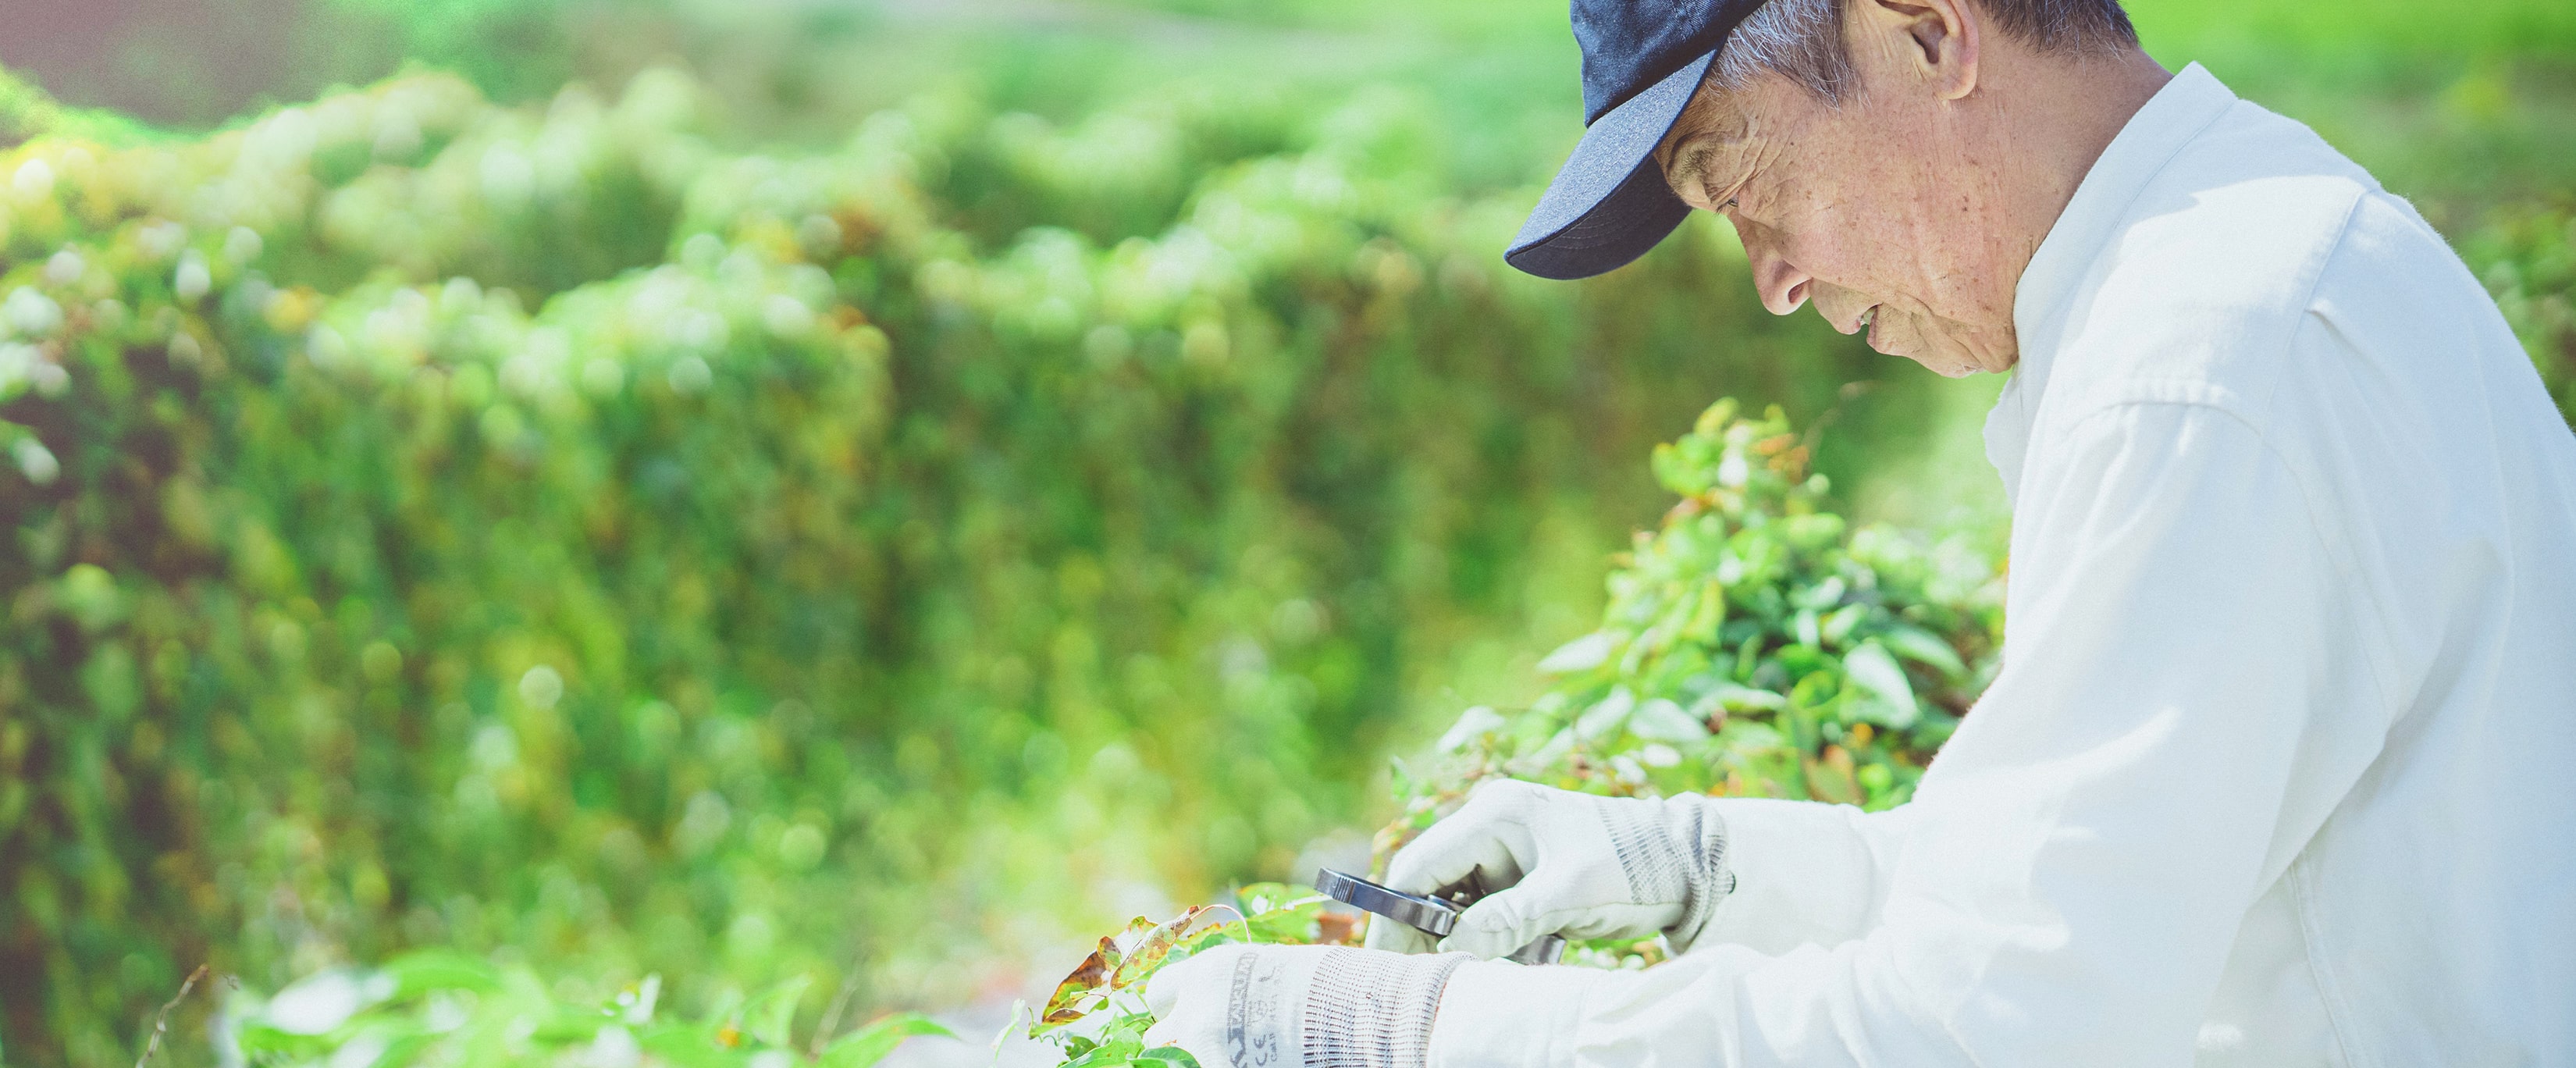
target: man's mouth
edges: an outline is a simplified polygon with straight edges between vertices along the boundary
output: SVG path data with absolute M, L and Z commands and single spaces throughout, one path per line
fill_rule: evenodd
M 1855 321 L 1855 332 L 1863 336 L 1865 341 L 1874 351 L 1876 347 L 1874 333 L 1874 322 L 1882 305 L 1872 305 L 1861 313 Z

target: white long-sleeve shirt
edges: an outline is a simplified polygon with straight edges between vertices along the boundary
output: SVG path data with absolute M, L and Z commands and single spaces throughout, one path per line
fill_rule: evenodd
M 2097 161 L 2019 281 L 2015 312 L 2022 361 L 1988 423 L 1989 452 L 2015 503 L 2003 671 L 1902 807 L 1880 814 L 1805 802 L 1720 800 L 1739 884 L 1686 957 L 1637 973 L 1472 963 L 1450 981 L 1432 1035 L 1429 1065 L 2380 1066 L 2576 1064 L 2576 474 L 2576 443 L 2490 299 L 2421 216 L 2300 125 L 2244 102 L 2196 65 L 2171 80 Z

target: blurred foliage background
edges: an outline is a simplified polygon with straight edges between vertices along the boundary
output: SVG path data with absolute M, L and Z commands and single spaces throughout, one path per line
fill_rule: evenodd
M 1812 435 L 1818 509 L 1999 548 L 2000 498 L 1975 433 L 1997 382 L 1946 383 L 1756 304 L 1729 234 L 1700 220 L 1639 265 L 1582 285 L 1541 284 L 1503 270 L 1496 253 L 1579 128 L 1574 53 L 1557 4 L 1326 0 L 25 0 L 0 53 L 0 771 L 0 1062 L 29 1065 L 130 1063 L 152 1010 L 203 960 L 259 991 L 428 946 L 458 949 L 543 978 L 556 1001 L 600 1000 L 654 972 L 692 1012 L 789 979 L 809 982 L 795 1019 L 953 1004 L 1015 991 L 1065 932 L 1293 869 L 1310 841 L 1395 815 L 1385 758 L 1421 749 L 1465 707 L 1540 701 L 1539 657 L 1603 619 L 1605 558 L 1671 503 L 1646 459 L 1721 394 L 1778 406 Z M 2203 62 L 2244 95 L 2308 122 L 2426 210 L 2487 281 L 2566 406 L 2576 398 L 2576 8 L 2546 0 L 2140 1 L 2130 9 L 2160 59 Z M 209 1063 L 208 1000 L 174 1012 L 171 1063 Z

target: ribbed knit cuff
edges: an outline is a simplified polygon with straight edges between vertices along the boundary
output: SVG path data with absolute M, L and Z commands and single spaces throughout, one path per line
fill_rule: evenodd
M 1679 908 L 1678 916 L 1662 931 L 1678 954 L 1693 942 L 1717 905 L 1733 889 L 1733 879 L 1726 865 L 1726 831 L 1724 821 L 1702 797 L 1688 795 L 1661 801 L 1632 800 L 1601 803 L 1598 810 L 1634 905 Z
M 1433 1023 L 1451 973 L 1471 958 L 1468 954 L 1408 955 L 1341 948 L 1326 957 L 1313 976 L 1302 1013 L 1302 1060 L 1305 1068 L 1423 1068 Z
M 1714 807 L 1698 797 L 1680 797 L 1668 801 L 1667 829 L 1678 852 L 1686 854 L 1689 873 L 1682 899 L 1683 915 L 1663 933 L 1675 954 L 1686 952 L 1705 927 L 1717 904 L 1735 889 L 1736 881 L 1727 858 L 1728 837 L 1726 824 Z

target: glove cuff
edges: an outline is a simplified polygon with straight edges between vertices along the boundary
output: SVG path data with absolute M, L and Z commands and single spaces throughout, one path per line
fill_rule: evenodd
M 1706 926 L 1718 903 L 1733 891 L 1737 881 L 1727 862 L 1728 837 L 1724 820 L 1714 807 L 1695 797 L 1682 797 L 1666 802 L 1671 810 L 1664 825 L 1674 862 L 1686 870 L 1681 916 L 1663 932 L 1675 955 L 1687 951 Z
M 1302 1062 L 1305 1068 L 1423 1068 L 1433 1023 L 1443 992 L 1453 972 L 1472 957 L 1466 954 L 1408 955 L 1337 948 L 1319 964 L 1307 992 L 1301 1020 Z

